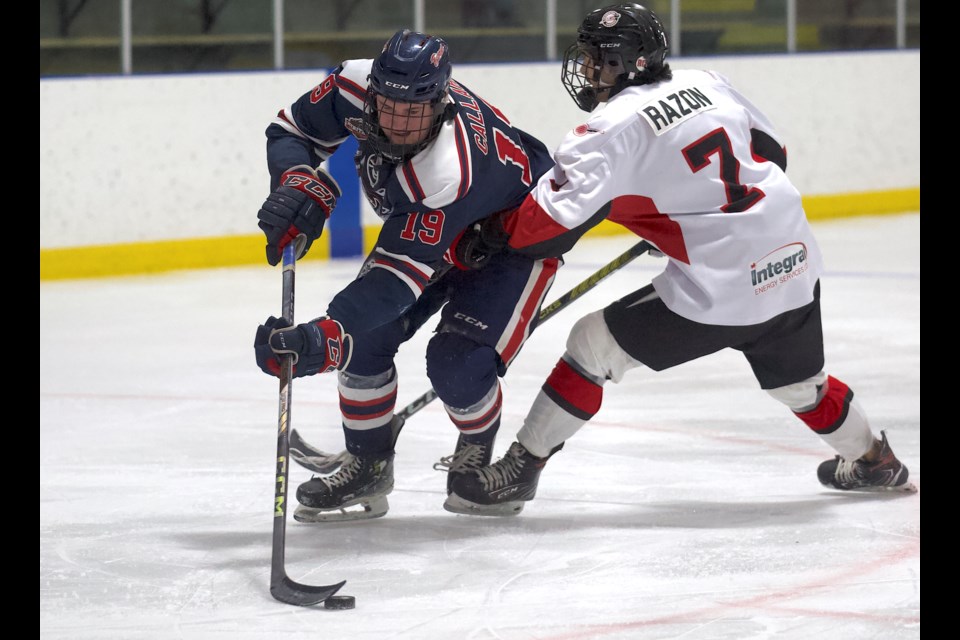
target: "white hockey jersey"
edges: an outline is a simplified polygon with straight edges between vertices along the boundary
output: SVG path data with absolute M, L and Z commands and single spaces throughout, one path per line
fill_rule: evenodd
M 815 284 L 822 270 L 822 258 L 803 211 L 800 195 L 784 173 L 786 153 L 768 119 L 720 75 L 710 71 L 677 70 L 670 81 L 626 88 L 565 137 L 555 153 L 556 167 L 544 175 L 520 208 L 504 221 L 513 249 L 533 255 L 565 253 L 588 229 L 606 218 L 625 226 L 657 246 L 669 259 L 666 269 L 652 281 L 663 302 L 674 312 L 691 320 L 707 324 L 740 326 L 759 323 L 812 301 Z

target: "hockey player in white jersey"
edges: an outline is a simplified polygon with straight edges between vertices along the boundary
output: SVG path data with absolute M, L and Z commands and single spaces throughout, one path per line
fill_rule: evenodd
M 548 459 L 599 410 L 605 381 L 619 382 L 628 370 L 644 366 L 657 372 L 728 348 L 743 352 L 762 388 L 783 404 L 839 454 L 818 467 L 819 482 L 838 489 L 914 489 L 905 466 L 893 455 L 883 431 L 878 439 L 848 385 L 825 372 L 819 293 L 822 256 L 804 214 L 799 193 L 786 175 L 786 151 L 770 121 L 718 73 L 694 70 L 672 71 L 665 59 L 669 46 L 661 23 L 653 12 L 638 4 L 616 4 L 589 13 L 578 30 L 578 41 L 566 51 L 561 80 L 578 106 L 589 113 L 606 104 L 565 137 L 555 153 L 555 168 L 542 177 L 517 211 L 488 221 L 508 240 L 508 248 L 532 256 L 558 255 L 569 250 L 587 230 L 605 218 L 621 224 L 654 244 L 667 258 L 666 268 L 651 284 L 579 320 L 572 329 L 564 353 L 549 376 L 507 454 L 499 462 L 456 478 L 445 508 L 453 512 L 498 515 L 516 514 L 535 494 L 539 473 Z

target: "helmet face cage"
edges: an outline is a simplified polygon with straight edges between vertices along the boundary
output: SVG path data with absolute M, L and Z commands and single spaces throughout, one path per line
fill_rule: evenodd
M 437 137 L 444 120 L 445 107 L 444 103 L 452 71 L 447 44 L 441 38 L 407 30 L 400 30 L 388 41 L 379 57 L 373 63 L 364 108 L 368 142 L 386 159 L 393 162 L 405 161 L 426 147 Z
M 662 67 L 668 48 L 665 31 L 657 16 L 640 4 L 620 4 L 602 8 L 588 14 L 579 28 L 577 43 L 568 48 L 565 54 L 561 79 L 568 92 L 580 108 L 589 112 L 599 104 L 598 93 L 608 89 L 607 100 L 628 85 L 649 83 L 651 74 Z M 601 83 L 601 72 L 605 82 Z

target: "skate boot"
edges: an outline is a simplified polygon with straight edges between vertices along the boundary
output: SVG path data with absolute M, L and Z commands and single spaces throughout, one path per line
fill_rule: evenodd
M 452 512 L 473 515 L 503 516 L 518 515 L 522 510 L 525 502 L 533 499 L 536 493 L 539 476 L 548 459 L 563 447 L 562 443 L 543 459 L 530 454 L 519 442 L 513 442 L 504 456 L 495 463 L 473 472 L 459 474 L 453 478 L 451 492 L 444 504 L 445 509 Z
M 342 465 L 333 475 L 319 477 L 315 476 L 298 487 L 297 498 L 300 503 L 294 514 L 294 519 L 301 522 L 318 522 L 369 519 L 383 516 L 389 507 L 386 497 L 394 488 L 393 465 L 394 451 L 371 455 L 357 456 L 347 453 Z
M 447 495 L 449 496 L 452 490 L 452 483 L 456 475 L 478 470 L 483 467 L 489 465 L 492 459 L 492 450 L 495 439 L 496 431 L 483 443 L 468 442 L 461 434 L 458 438 L 454 454 L 443 458 L 433 465 L 434 470 L 447 471 Z
M 916 492 L 916 487 L 908 481 L 909 471 L 896 457 L 889 446 L 885 432 L 881 430 L 880 451 L 874 461 L 867 461 L 863 457 L 849 462 L 838 455 L 833 459 L 821 463 L 818 468 L 818 480 L 825 486 L 843 490 L 882 490 Z

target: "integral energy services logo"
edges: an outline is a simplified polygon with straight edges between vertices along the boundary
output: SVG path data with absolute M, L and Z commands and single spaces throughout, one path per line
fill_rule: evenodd
M 807 271 L 807 249 L 803 243 L 798 242 L 783 246 L 750 264 L 750 273 L 755 295 L 759 295 L 786 283 Z

